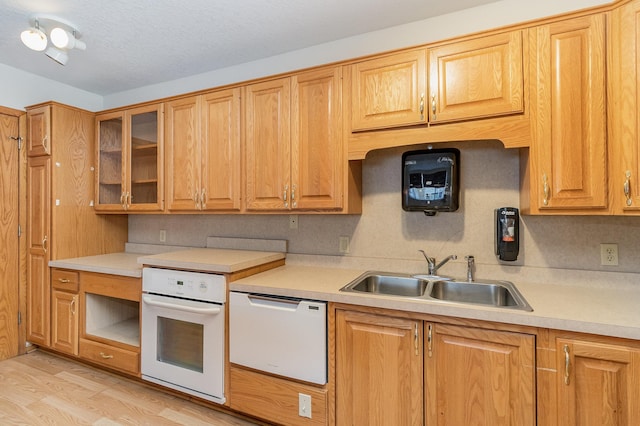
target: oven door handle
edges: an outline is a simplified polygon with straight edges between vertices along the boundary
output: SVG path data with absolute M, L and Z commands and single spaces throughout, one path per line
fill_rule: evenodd
M 155 300 L 149 296 L 143 296 L 143 302 L 151 306 L 177 310 L 192 313 L 198 314 L 213 315 L 217 314 L 221 312 L 221 307 L 214 307 L 200 308 L 171 303 L 162 302 Z

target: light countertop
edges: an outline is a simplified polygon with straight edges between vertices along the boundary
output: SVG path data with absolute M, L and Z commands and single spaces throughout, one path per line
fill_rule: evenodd
M 210 248 L 198 248 L 143 256 L 138 258 L 138 262 L 145 265 L 167 268 L 186 269 L 198 271 L 208 271 L 222 273 L 231 273 L 279 260 L 284 259 L 285 253 L 242 250 L 216 249 Z
M 516 283 L 516 287 L 532 307 L 533 312 L 430 300 L 419 300 L 380 295 L 370 295 L 339 292 L 340 288 L 349 283 L 367 271 L 291 265 L 281 267 L 235 281 L 230 283 L 230 290 L 297 297 L 413 312 L 450 316 L 572 331 L 635 339 L 640 339 L 640 290 L 626 289 L 613 291 L 603 288 Z
M 49 266 L 51 267 L 91 272 L 117 275 L 140 278 L 142 274 L 141 266 L 138 262 L 138 258 L 142 255 L 138 253 L 113 253 L 109 254 L 49 261 Z

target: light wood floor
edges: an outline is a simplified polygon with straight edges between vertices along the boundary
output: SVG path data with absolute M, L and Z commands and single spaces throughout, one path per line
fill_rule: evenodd
M 29 354 L 16 357 L 0 362 L 0 425 L 195 425 L 249 426 L 258 424 L 248 422 L 177 397 L 172 396 L 119 376 L 41 351 L 35 351 Z

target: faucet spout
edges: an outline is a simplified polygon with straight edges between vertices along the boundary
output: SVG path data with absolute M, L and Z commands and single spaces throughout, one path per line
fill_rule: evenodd
M 436 260 L 434 257 L 430 257 L 426 254 L 424 250 L 417 250 L 422 253 L 426 260 L 428 265 L 428 275 L 437 275 L 437 270 L 450 260 L 454 260 L 457 259 L 457 255 L 451 255 L 442 260 L 440 263 L 436 264 Z

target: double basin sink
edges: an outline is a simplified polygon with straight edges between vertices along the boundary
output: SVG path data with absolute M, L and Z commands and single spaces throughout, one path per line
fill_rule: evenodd
M 492 281 L 486 280 L 469 282 L 452 280 L 440 277 L 422 276 L 415 276 L 377 272 L 367 272 L 341 289 L 340 291 L 366 294 L 383 295 L 461 304 L 476 304 L 495 307 L 529 311 L 533 310 L 516 288 L 513 283 L 506 281 Z

